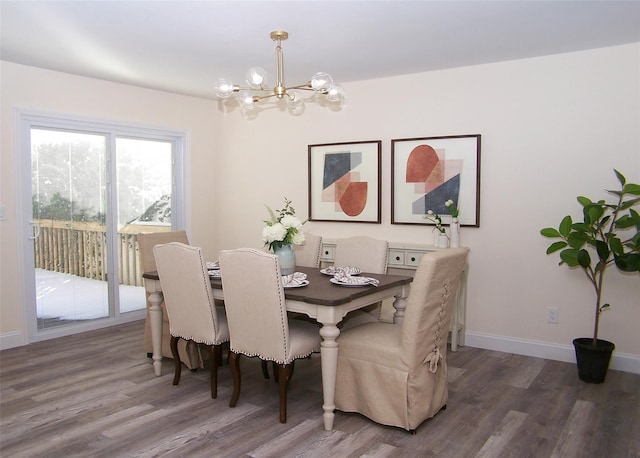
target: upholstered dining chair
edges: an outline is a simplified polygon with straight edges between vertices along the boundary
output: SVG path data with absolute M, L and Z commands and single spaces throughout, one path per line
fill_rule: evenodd
M 322 242 L 322 237 L 308 232 L 304 234 L 305 236 L 305 241 L 300 245 L 294 245 L 296 265 L 304 267 L 310 267 L 317 268 L 320 266 L 320 262 Z
M 153 251 L 153 247 L 158 244 L 163 244 L 171 242 L 180 242 L 186 244 L 190 244 L 185 230 L 179 230 L 177 231 L 146 233 L 142 233 L 138 234 L 138 244 L 141 267 L 142 272 L 151 272 L 157 270 Z M 180 341 L 178 349 L 181 359 L 187 368 L 193 370 L 204 367 L 202 351 L 192 342 Z M 163 317 L 162 357 L 173 358 L 170 346 L 170 338 L 168 317 L 165 306 L 161 305 Z M 147 303 L 146 319 L 145 324 L 145 352 L 150 356 L 152 352 L 152 345 L 149 312 L 149 304 Z
M 360 268 L 364 272 L 378 274 L 386 274 L 387 270 L 388 252 L 388 242 L 385 240 L 380 240 L 366 236 L 356 236 L 337 240 L 335 249 L 334 266 L 351 266 Z M 377 303 L 356 311 L 349 313 L 342 322 L 341 328 L 345 329 L 366 322 L 376 322 L 380 320 L 381 310 L 381 303 Z
M 292 366 L 296 359 L 304 358 L 320 350 L 320 338 L 318 326 L 302 320 L 288 320 L 281 274 L 277 256 L 249 248 L 222 251 L 219 256 L 226 310 L 230 334 L 230 364 L 235 385 L 229 407 L 235 407 L 239 398 L 241 385 L 240 358 L 243 354 L 250 357 L 256 356 L 265 361 L 272 361 L 278 370 L 280 422 L 286 424 L 287 410 L 287 392 Z
M 452 310 L 455 305 L 457 291 L 468 254 L 468 248 L 452 248 L 430 253 L 423 256 L 411 285 L 404 318 L 402 325 L 381 322 L 377 323 L 365 323 L 342 332 L 338 339 L 339 346 L 335 401 L 336 408 L 346 412 L 358 412 L 381 424 L 400 427 L 413 432 L 426 419 L 432 417 L 446 406 L 448 399 L 446 350 Z
M 217 376 L 218 366 L 221 359 L 221 345 L 229 340 L 229 330 L 223 307 L 216 307 L 208 272 L 201 248 L 177 242 L 157 245 L 153 248 L 169 320 L 171 338 L 170 345 L 175 362 L 174 385 L 178 385 L 181 374 L 181 359 L 178 350 L 178 343 L 181 339 L 208 346 L 210 359 L 211 397 L 215 399 L 217 395 Z

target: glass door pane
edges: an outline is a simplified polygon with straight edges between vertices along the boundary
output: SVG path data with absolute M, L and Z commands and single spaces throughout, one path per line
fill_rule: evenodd
M 146 298 L 143 286 L 142 275 L 138 254 L 137 235 L 142 232 L 159 232 L 172 230 L 172 184 L 173 142 L 120 137 L 116 138 L 117 175 L 118 226 L 118 252 L 120 311 L 125 312 L 142 309 L 146 306 Z
M 105 165 L 106 161 L 107 137 L 103 135 L 38 128 L 31 128 L 32 214 L 37 236 L 34 241 L 34 251 L 36 290 L 37 330 L 102 318 L 109 316 L 109 306 L 107 282 L 106 205 L 105 195 L 106 185 Z

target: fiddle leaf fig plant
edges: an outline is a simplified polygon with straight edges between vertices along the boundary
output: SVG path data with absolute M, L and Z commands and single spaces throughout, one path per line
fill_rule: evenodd
M 602 295 L 606 268 L 613 263 L 620 271 L 631 273 L 640 272 L 640 215 L 634 208 L 640 203 L 640 184 L 627 183 L 624 175 L 614 169 L 615 174 L 621 186 L 621 190 L 608 190 L 617 200 L 610 202 L 603 200 L 595 202 L 583 195 L 576 198 L 583 208 L 583 221 L 574 223 L 570 215 L 564 217 L 557 229 L 549 227 L 539 231 L 544 237 L 559 239 L 549 246 L 545 253 L 549 254 L 559 251 L 560 261 L 559 266 L 564 264 L 571 268 L 582 269 L 594 288 L 596 297 L 593 339 L 592 343 L 596 347 L 600 314 L 611 305 L 602 303 Z

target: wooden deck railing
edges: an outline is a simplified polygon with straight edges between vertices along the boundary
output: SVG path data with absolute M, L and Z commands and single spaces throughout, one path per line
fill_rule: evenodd
M 106 227 L 97 223 L 75 222 L 68 222 L 53 220 L 36 220 L 40 227 L 40 234 L 35 240 L 35 267 L 52 271 L 105 281 L 107 277 L 106 236 Z M 143 286 L 142 275 L 137 237 L 138 232 L 159 232 L 172 230 L 168 226 L 134 225 L 129 225 L 122 228 L 118 233 L 117 241 L 118 245 L 118 266 L 119 284 L 137 286 Z

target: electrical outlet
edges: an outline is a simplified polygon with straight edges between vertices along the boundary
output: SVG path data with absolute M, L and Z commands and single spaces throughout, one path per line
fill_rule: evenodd
M 559 323 L 559 308 L 557 307 L 548 307 L 548 323 L 552 323 L 556 324 Z

